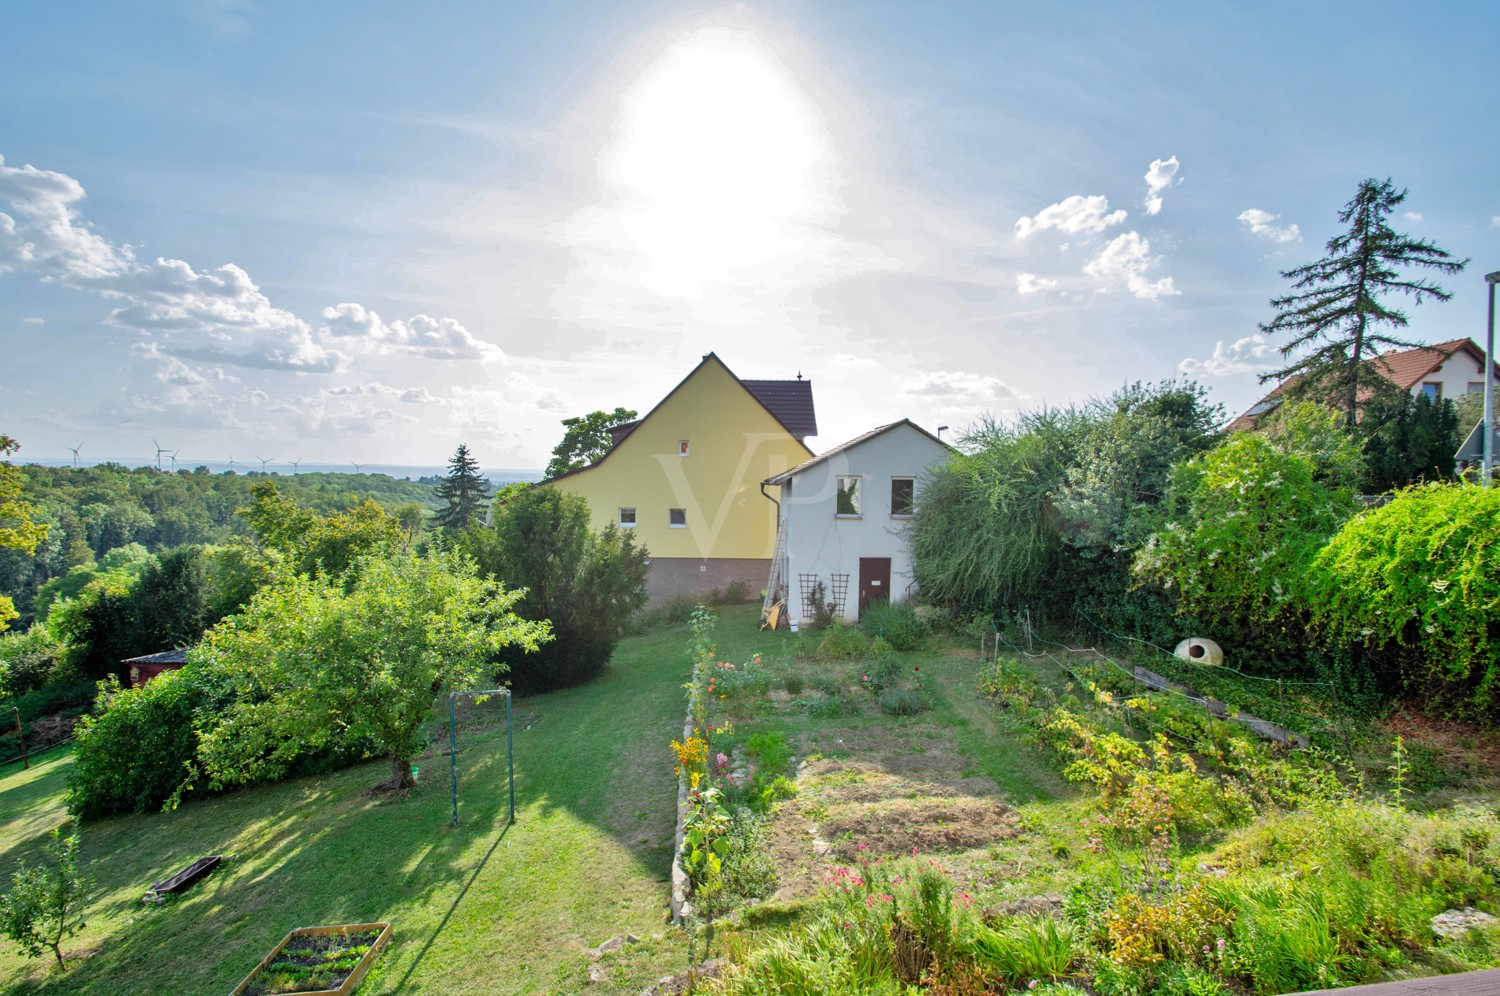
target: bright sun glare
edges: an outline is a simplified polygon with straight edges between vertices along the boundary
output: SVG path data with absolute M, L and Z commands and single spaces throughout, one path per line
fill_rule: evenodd
M 797 245 L 827 238 L 819 229 L 839 215 L 837 161 L 821 114 L 778 57 L 754 35 L 727 29 L 702 29 L 675 40 L 623 94 L 612 140 L 602 154 L 602 180 L 613 206 L 608 224 L 641 254 L 642 269 L 634 276 L 655 292 L 674 297 L 699 297 L 707 284 L 728 278 L 742 279 L 797 255 Z

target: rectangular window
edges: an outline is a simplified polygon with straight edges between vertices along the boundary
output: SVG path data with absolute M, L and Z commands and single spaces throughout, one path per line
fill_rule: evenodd
M 1485 386 L 1483 381 L 1470 381 L 1467 386 L 1467 393 L 1472 394 L 1478 393 L 1482 394 Z
M 621 507 L 619 511 L 618 525 L 622 528 L 634 528 L 636 524 L 636 509 Z
M 689 456 L 690 448 L 690 442 L 687 440 L 679 440 L 679 456 L 684 457 Z
M 836 514 L 843 516 L 857 516 L 861 514 L 860 477 L 838 477 L 836 481 L 837 485 Z
M 910 516 L 913 510 L 914 498 L 914 478 L 893 477 L 891 481 L 891 516 Z
M 1432 401 L 1440 400 L 1442 396 L 1442 387 L 1441 383 L 1435 382 L 1425 382 L 1421 385 L 1420 394 Z
M 673 508 L 669 510 L 669 527 L 674 528 L 686 528 L 686 511 L 682 508 Z

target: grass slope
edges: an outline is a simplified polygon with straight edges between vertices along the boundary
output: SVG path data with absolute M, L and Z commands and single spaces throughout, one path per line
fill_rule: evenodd
M 680 731 L 686 661 L 681 629 L 628 640 L 604 675 L 590 686 L 517 703 L 532 725 L 516 735 L 518 822 L 508 828 L 503 724 L 475 734 L 459 747 L 462 785 L 460 826 L 451 828 L 446 755 L 423 759 L 421 788 L 404 801 L 371 797 L 365 790 L 385 775 L 384 762 L 227 795 L 163 813 L 112 819 L 84 826 L 83 863 L 96 882 L 86 932 L 64 945 L 67 954 L 81 959 L 64 974 L 0 948 L 0 991 L 19 994 L 226 993 L 293 926 L 387 919 L 395 922 L 395 941 L 362 993 L 568 993 L 587 984 L 586 948 L 627 931 L 644 937 L 663 931 L 675 796 L 673 773 L 664 744 Z M 0 870 L 39 852 L 46 832 L 66 817 L 59 801 L 70 760 L 61 757 L 0 782 Z M 675 941 L 649 941 L 611 964 L 612 975 L 591 992 L 634 992 L 683 960 Z M 145 888 L 203 854 L 238 854 L 183 897 L 156 908 L 139 904 Z

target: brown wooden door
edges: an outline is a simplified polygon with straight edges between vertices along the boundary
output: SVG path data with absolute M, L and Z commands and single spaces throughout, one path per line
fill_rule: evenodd
M 859 569 L 858 610 L 861 617 L 871 603 L 890 600 L 891 558 L 859 558 Z

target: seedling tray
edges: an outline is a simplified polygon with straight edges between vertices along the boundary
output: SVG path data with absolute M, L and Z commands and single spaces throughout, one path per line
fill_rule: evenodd
M 393 926 L 390 922 L 362 923 L 296 928 L 289 932 L 282 940 L 231 992 L 230 996 L 243 996 L 257 979 L 293 941 L 300 938 L 377 931 L 380 933 L 337 989 L 307 990 L 294 996 L 348 996 L 358 987 L 390 940 Z

